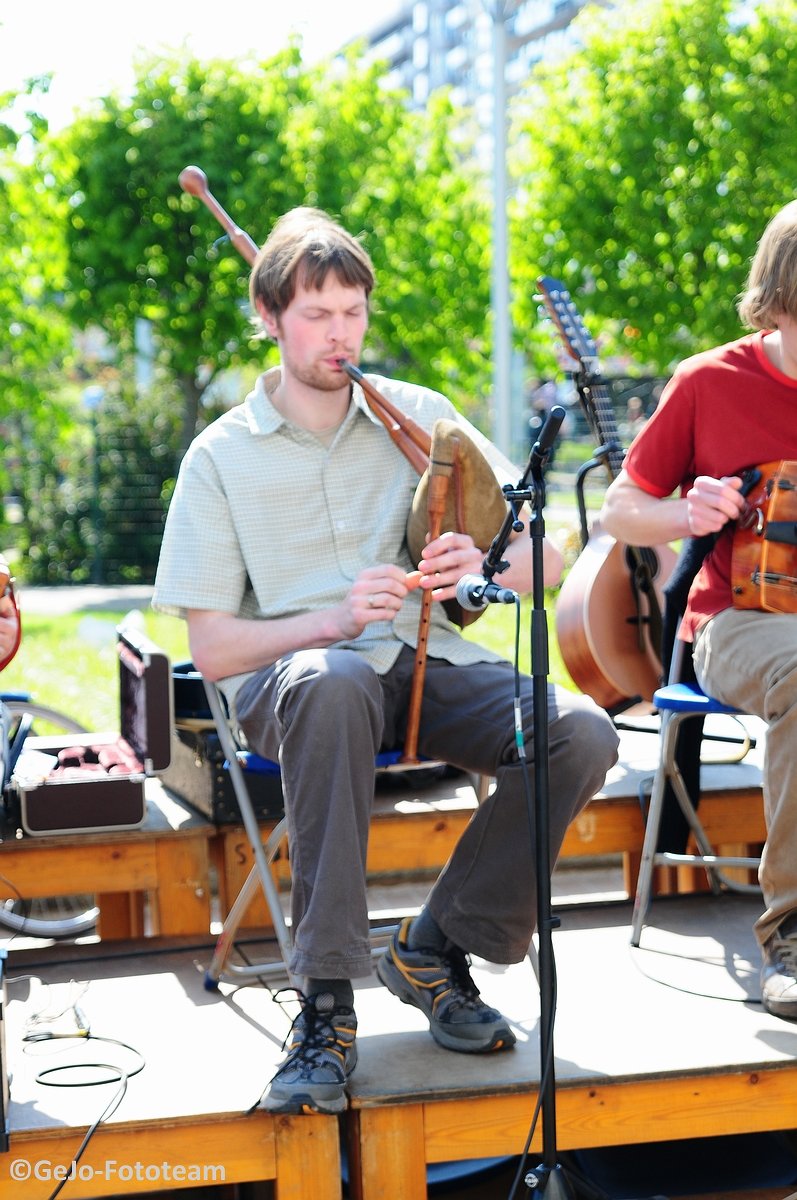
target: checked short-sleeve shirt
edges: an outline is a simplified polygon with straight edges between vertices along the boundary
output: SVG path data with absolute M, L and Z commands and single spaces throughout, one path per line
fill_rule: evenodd
M 153 597 L 155 609 L 183 617 L 188 609 L 217 610 L 246 618 L 273 619 L 323 609 L 340 603 L 361 569 L 381 563 L 393 563 L 408 571 L 413 570 L 405 539 L 407 519 L 419 477 L 369 408 L 357 383 L 353 385 L 353 401 L 331 444 L 285 420 L 268 399 L 280 379 L 278 367 L 261 376 L 246 400 L 200 432 L 183 460 L 167 518 Z M 369 374 L 373 386 L 429 433 L 438 417 L 456 420 L 485 452 L 501 482 L 510 481 L 512 468 L 439 392 Z M 370 624 L 356 640 L 336 644 L 363 654 L 379 674 L 392 667 L 403 645 L 416 646 L 420 609 L 420 592 L 411 592 L 394 621 Z M 463 638 L 438 603 L 432 605 L 428 653 L 458 665 L 499 660 L 497 655 Z M 221 682 L 229 700 L 249 675 L 236 675 Z

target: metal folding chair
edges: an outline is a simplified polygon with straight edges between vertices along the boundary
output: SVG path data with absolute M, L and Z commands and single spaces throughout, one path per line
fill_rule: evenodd
M 683 642 L 678 641 L 669 681 L 654 693 L 653 703 L 661 715 L 659 757 L 646 818 L 644 842 L 633 910 L 631 944 L 638 948 L 652 893 L 654 869 L 658 866 L 700 866 L 706 870 L 712 891 L 718 894 L 723 889 L 747 893 L 759 891 L 758 885 L 729 877 L 723 869 L 757 870 L 761 859 L 754 857 L 717 855 L 701 823 L 676 758 L 678 734 L 683 722 L 692 718 L 719 714 L 737 717 L 743 714 L 736 708 L 728 706 L 705 694 L 696 682 L 680 682 L 684 654 L 688 652 Z M 697 847 L 694 853 L 677 853 L 657 849 L 666 790 L 669 783 Z M 740 762 L 753 742 L 746 730 L 742 747 L 735 760 Z
M 222 980 L 245 982 L 275 975 L 290 976 L 287 966 L 292 948 L 291 931 L 283 912 L 279 891 L 270 868 L 287 834 L 287 821 L 282 817 L 264 844 L 246 782 L 246 772 L 280 773 L 278 764 L 241 748 L 232 726 L 224 698 L 216 685 L 205 680 L 204 686 L 212 718 L 214 722 L 246 833 L 254 855 L 254 865 L 224 920 L 205 979 L 206 990 L 215 990 Z M 257 964 L 241 964 L 231 961 L 238 929 L 259 888 L 263 892 L 282 961 Z M 376 755 L 375 772 L 405 772 L 418 769 L 428 771 L 446 764 L 425 760 L 416 765 L 401 762 L 401 750 L 392 750 Z M 396 925 L 381 925 L 372 930 L 375 954 L 382 952 L 379 943 L 394 932 Z M 490 780 L 481 776 L 474 784 L 477 800 L 481 801 L 487 793 Z

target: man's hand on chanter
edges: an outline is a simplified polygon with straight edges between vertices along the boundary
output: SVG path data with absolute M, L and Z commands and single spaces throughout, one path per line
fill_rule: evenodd
M 383 564 L 363 570 L 356 579 L 341 606 L 341 637 L 347 639 L 357 637 L 368 624 L 378 621 L 392 620 L 400 610 L 408 593 L 419 586 L 421 578 L 420 571 L 407 573 L 397 566 L 390 564 Z
M 484 553 L 474 543 L 470 535 L 456 532 L 445 532 L 439 537 L 428 543 L 424 550 L 424 555 L 419 564 L 420 586 L 425 589 L 433 588 L 433 597 L 437 602 L 456 598 L 456 585 L 464 575 L 481 575 L 484 557 Z

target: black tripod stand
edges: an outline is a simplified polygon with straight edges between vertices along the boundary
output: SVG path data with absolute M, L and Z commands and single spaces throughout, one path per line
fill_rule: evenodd
M 552 932 L 558 923 L 551 910 L 551 873 L 549 843 L 548 707 L 547 684 L 549 669 L 547 618 L 545 609 L 543 560 L 545 529 L 543 513 L 545 502 L 544 468 L 551 448 L 565 415 L 563 407 L 555 406 L 551 410 L 530 455 L 526 469 L 516 488 L 504 487 L 509 511 L 484 560 L 483 575 L 490 581 L 505 565 L 502 558 L 512 531 L 524 527 L 519 515 L 523 504 L 530 504 L 532 514 L 529 530 L 532 541 L 532 562 L 533 574 L 531 628 L 531 654 L 535 759 L 534 769 L 535 795 L 533 822 L 536 842 L 540 1005 L 540 1095 L 538 1103 L 542 1122 L 543 1153 L 540 1164 L 526 1173 L 524 1183 L 538 1195 L 574 1200 L 576 1195 L 558 1158 L 556 1135 L 556 1094 L 553 1039 L 556 993 Z M 525 758 L 525 747 L 521 731 L 517 731 L 518 754 Z
M 553 406 L 533 447 L 525 471 L 516 488 L 504 487 L 509 511 L 483 562 L 482 603 L 492 600 L 507 602 L 508 594 L 491 581 L 506 565 L 502 559 L 511 532 L 523 529 L 520 511 L 525 503 L 531 507 L 532 570 L 531 663 L 535 757 L 534 776 L 534 800 L 529 795 L 529 824 L 533 826 L 536 843 L 540 1014 L 540 1087 L 536 1114 L 542 1117 L 542 1158 L 538 1165 L 526 1171 L 523 1181 L 528 1190 L 551 1200 L 609 1200 L 605 1192 L 560 1159 L 557 1145 L 555 1060 L 553 1031 L 556 1007 L 556 976 L 551 933 L 560 923 L 552 913 L 549 831 L 549 748 L 548 703 L 549 646 L 544 588 L 545 490 L 544 469 L 553 443 L 566 414 L 561 406 Z M 525 746 L 521 728 L 515 731 L 519 758 L 525 759 Z M 525 1149 L 511 1194 L 513 1198 L 527 1157 Z M 457 595 L 462 604 L 467 589 Z M 659 1196 L 650 1200 L 666 1200 Z

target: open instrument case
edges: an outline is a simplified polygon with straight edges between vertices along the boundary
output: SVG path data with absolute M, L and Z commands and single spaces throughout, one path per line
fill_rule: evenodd
M 170 760 L 173 710 L 170 664 L 166 654 L 136 629 L 120 627 L 117 631 L 121 733 L 107 732 L 50 736 L 27 736 L 5 792 L 7 818 L 32 836 L 134 829 L 143 824 L 146 814 L 145 779 L 168 766 Z

